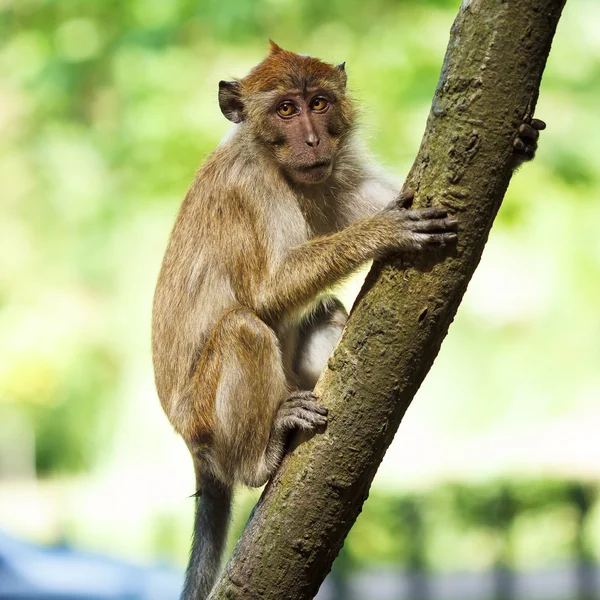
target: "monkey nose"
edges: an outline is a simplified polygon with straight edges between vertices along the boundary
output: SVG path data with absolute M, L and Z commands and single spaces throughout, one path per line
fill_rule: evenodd
M 305 139 L 306 143 L 309 147 L 316 147 L 319 145 L 320 141 L 319 137 L 315 134 L 314 133 L 310 133 Z

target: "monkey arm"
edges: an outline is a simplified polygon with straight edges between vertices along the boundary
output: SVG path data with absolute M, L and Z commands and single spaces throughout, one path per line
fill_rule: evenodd
M 289 250 L 265 279 L 259 291 L 255 309 L 258 315 L 268 320 L 276 318 L 282 314 L 298 309 L 307 304 L 320 293 L 348 275 L 366 261 L 392 253 L 403 254 L 417 252 L 455 242 L 457 225 L 456 219 L 448 216 L 446 209 L 432 208 L 417 210 L 398 210 L 399 206 L 390 208 L 371 217 L 356 221 L 341 231 L 325 237 L 316 238 Z
M 354 222 L 346 229 L 328 236 L 313 239 L 288 251 L 263 284 L 256 309 L 259 315 L 272 318 L 306 305 L 322 291 L 331 286 L 377 254 L 379 249 L 391 241 L 393 233 L 383 220 L 373 217 Z

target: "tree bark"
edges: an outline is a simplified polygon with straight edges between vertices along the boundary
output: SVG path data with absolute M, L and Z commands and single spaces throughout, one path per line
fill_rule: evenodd
M 284 463 L 259 500 L 211 599 L 305 600 L 315 596 L 368 495 L 370 484 L 409 404 L 433 362 L 477 264 L 509 182 L 513 164 L 513 142 L 518 126 L 533 114 L 543 70 L 565 0 L 464 0 L 451 31 L 451 36 L 421 147 L 406 183 L 416 191 L 416 207 L 442 204 L 459 217 L 460 227 L 458 249 L 441 262 L 408 269 L 392 264 L 375 264 L 355 304 L 345 332 L 317 386 L 317 393 L 329 408 L 330 421 L 326 433 L 297 448 Z

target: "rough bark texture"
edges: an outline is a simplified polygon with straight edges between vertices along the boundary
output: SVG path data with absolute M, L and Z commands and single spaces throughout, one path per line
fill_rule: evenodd
M 407 183 L 417 191 L 417 207 L 442 203 L 461 219 L 458 250 L 439 264 L 403 270 L 396 265 L 374 265 L 356 304 L 342 339 L 316 389 L 330 410 L 328 432 L 299 447 L 285 462 L 260 499 L 211 598 L 220 599 L 304 600 L 314 597 L 368 495 L 370 484 L 409 404 L 433 362 L 477 264 L 511 176 L 514 135 L 523 119 L 532 114 L 553 35 L 565 0 L 464 0 L 451 32 L 450 41 L 422 143 Z

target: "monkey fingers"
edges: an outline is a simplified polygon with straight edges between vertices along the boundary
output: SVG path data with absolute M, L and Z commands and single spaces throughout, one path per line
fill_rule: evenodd
M 539 119 L 532 119 L 530 123 L 525 122 L 520 125 L 517 135 L 513 143 L 514 148 L 524 157 L 522 159 L 528 160 L 533 158 L 537 147 L 537 143 L 539 136 L 539 132 L 546 128 L 545 122 Z
M 401 191 L 399 195 L 395 197 L 385 209 L 386 210 L 400 210 L 409 209 L 412 205 L 414 198 L 414 190 L 410 188 L 402 192 Z
M 417 221 L 411 225 L 412 231 L 419 232 L 435 232 L 458 231 L 458 220 L 453 216 L 442 219 L 428 219 L 430 220 Z
M 292 394 L 281 406 L 275 418 L 275 428 L 280 431 L 300 430 L 314 433 L 323 432 L 327 424 L 327 408 L 316 401 L 316 397 L 312 392 L 304 391 L 300 391 Z
M 413 189 L 409 188 L 408 189 L 400 193 L 395 203 L 401 208 L 410 208 L 413 202 L 415 194 Z
M 536 141 L 539 137 L 539 131 L 535 128 L 527 123 L 523 123 L 519 128 L 519 137 L 528 141 Z
M 445 219 L 448 215 L 448 211 L 441 207 L 431 207 L 427 208 L 407 211 L 406 216 L 411 220 L 416 221 L 420 221 L 434 219 Z
M 539 131 L 546 129 L 546 124 L 543 120 L 535 118 L 533 118 L 530 123 L 531 127 L 532 127 Z
M 418 241 L 424 246 L 437 247 L 444 247 L 444 246 L 456 243 L 458 237 L 456 233 L 452 232 L 446 233 L 416 233 L 415 236 Z
M 301 392 L 302 396 L 298 395 L 293 395 L 285 401 L 283 406 L 286 410 L 290 409 L 301 408 L 311 411 L 323 416 L 327 416 L 328 410 L 326 406 L 316 401 L 316 398 L 312 392 Z M 309 393 L 312 398 L 308 397 Z

